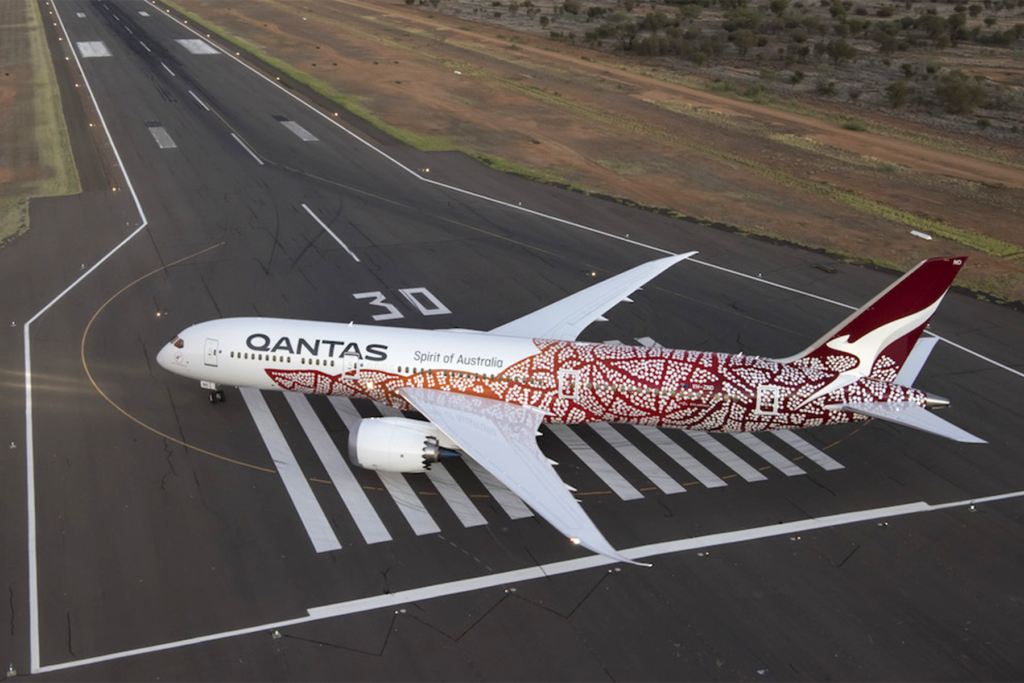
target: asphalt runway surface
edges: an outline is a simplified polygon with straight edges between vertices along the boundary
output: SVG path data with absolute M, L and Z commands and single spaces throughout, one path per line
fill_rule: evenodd
M 2 337 L 4 384 L 0 570 L 9 591 L 7 628 L 0 629 L 0 665 L 58 680 L 713 680 L 1012 680 L 1024 676 L 1024 556 L 1020 341 L 1024 336 L 1021 314 L 953 292 L 931 324 L 943 339 L 916 384 L 954 402 L 942 415 L 990 443 L 971 447 L 886 424 L 851 425 L 740 440 L 732 436 L 581 427 L 542 430 L 541 445 L 610 541 L 620 549 L 648 546 L 650 569 L 610 564 L 570 545 L 540 519 L 508 508 L 465 462 L 448 465 L 449 479 L 353 471 L 370 507 L 355 515 L 314 448 L 315 431 L 345 451 L 348 418 L 381 414 L 374 404 L 301 397 L 302 411 L 282 394 L 261 394 L 310 485 L 303 501 L 289 496 L 246 401 L 232 388 L 224 405 L 210 405 L 206 391 L 155 366 L 155 353 L 183 327 L 209 318 L 251 315 L 349 321 L 431 328 L 489 329 L 661 254 L 700 249 L 699 262 L 676 265 L 584 332 L 583 339 L 782 356 L 802 350 L 849 312 L 895 280 L 896 275 L 831 263 L 821 255 L 746 238 L 489 171 L 459 154 L 419 154 L 358 125 L 357 138 L 147 2 L 59 0 L 48 32 L 85 188 L 82 196 L 33 202 L 32 230 L 0 253 L 10 330 Z M 300 509 L 324 515 L 338 549 L 316 553 Z

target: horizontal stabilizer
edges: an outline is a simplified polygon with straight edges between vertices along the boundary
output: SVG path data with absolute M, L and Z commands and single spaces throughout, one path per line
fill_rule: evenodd
M 652 261 L 598 283 L 527 315 L 490 330 L 491 334 L 529 338 L 576 340 L 585 328 L 595 321 L 606 320 L 602 315 L 618 303 L 629 300 L 629 295 L 671 266 L 697 253 L 689 252 Z
M 911 427 L 960 442 L 967 443 L 988 443 L 981 439 L 937 416 L 932 412 L 912 403 L 854 402 L 837 405 L 836 408 L 847 410 L 866 416 L 876 418 Z
M 904 386 L 913 386 L 916 379 L 938 341 L 938 337 L 923 337 L 918 340 L 896 378 L 895 383 Z

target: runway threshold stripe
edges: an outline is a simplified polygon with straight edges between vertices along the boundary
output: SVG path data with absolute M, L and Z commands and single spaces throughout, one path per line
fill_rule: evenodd
M 379 471 L 378 476 L 417 536 L 439 533 L 440 529 L 427 510 L 419 496 L 414 491 L 403 475 L 399 473 Z
M 482 515 L 465 492 L 461 489 L 443 463 L 439 462 L 431 465 L 426 474 L 438 491 L 441 496 L 448 504 L 464 527 L 482 526 L 487 524 L 486 518 Z
M 390 541 L 392 538 L 364 491 L 313 409 L 305 395 L 286 392 L 285 397 L 324 466 L 333 484 L 367 544 Z
M 783 455 L 779 453 L 753 435 L 748 433 L 733 433 L 733 437 L 782 472 L 787 476 L 794 476 L 806 474 L 805 471 Z
M 425 535 L 439 532 L 440 528 L 434 521 L 418 496 L 413 490 L 402 474 L 389 472 L 377 471 L 377 475 L 416 535 Z M 350 431 L 359 420 L 363 419 L 350 399 L 342 397 L 328 397 L 329 401 L 345 425 Z M 387 407 L 377 406 L 382 409 Z
M 272 458 L 284 485 L 317 553 L 326 552 L 340 549 L 341 545 L 309 485 L 268 406 L 259 390 L 242 387 L 240 391 L 261 436 Z
M 660 429 L 649 426 L 635 426 L 637 430 L 707 488 L 726 487 L 728 483 L 718 477 L 709 469 L 685 450 Z
M 703 432 L 688 432 L 684 432 L 700 445 L 746 481 L 750 482 L 766 480 L 766 476 L 751 466 L 707 433 Z
M 606 423 L 593 423 L 588 425 L 632 464 L 664 493 L 669 494 L 681 493 L 685 491 L 684 487 L 677 482 L 666 472 L 646 455 L 628 441 L 623 434 L 610 424 Z
M 826 470 L 832 470 L 843 469 L 844 466 L 832 458 L 791 431 L 785 430 L 771 432 L 771 433 L 820 466 Z
M 559 424 L 550 424 L 546 427 L 568 447 L 585 464 L 615 493 L 623 500 L 632 500 L 642 498 L 642 494 L 634 487 L 606 461 L 592 449 L 567 425 Z
M 488 471 L 470 457 L 463 458 L 467 465 L 489 492 L 493 498 L 512 520 L 534 516 L 532 510 L 515 494 Z

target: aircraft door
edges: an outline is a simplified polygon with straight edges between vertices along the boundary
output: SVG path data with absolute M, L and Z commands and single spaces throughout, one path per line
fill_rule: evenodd
M 777 414 L 779 411 L 780 391 L 778 386 L 759 385 L 757 388 L 756 399 L 756 412 L 763 414 Z
M 218 340 L 207 338 L 205 342 L 204 364 L 208 366 L 218 366 L 218 350 L 219 344 Z
M 359 371 L 362 361 L 357 357 L 349 355 L 350 356 L 343 356 L 341 360 L 342 364 L 342 371 L 345 377 L 353 379 L 359 379 Z
M 570 399 L 576 399 L 578 396 L 578 371 L 574 370 L 559 370 L 557 375 L 558 379 L 558 384 L 559 398 Z

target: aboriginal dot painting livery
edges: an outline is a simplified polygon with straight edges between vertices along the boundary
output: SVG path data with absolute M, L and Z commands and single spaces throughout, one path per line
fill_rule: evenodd
M 642 265 L 488 332 L 414 329 L 267 318 L 230 318 L 197 324 L 183 331 L 157 355 L 158 364 L 177 374 L 200 380 L 215 402 L 223 399 L 223 385 L 369 399 L 401 410 L 421 412 L 430 422 L 401 418 L 360 419 L 349 433 L 349 458 L 357 465 L 371 469 L 404 472 L 424 471 L 443 456 L 464 455 L 477 461 L 574 542 L 617 560 L 633 562 L 611 546 L 573 498 L 535 442 L 541 422 L 568 424 L 606 422 L 720 432 L 746 432 L 802 428 L 876 418 L 892 421 L 963 442 L 983 441 L 930 412 L 950 402 L 911 387 L 936 340 L 920 337 L 964 261 L 963 257 L 925 260 L 800 354 L 784 359 L 574 341 L 583 329 L 664 269 L 688 257 L 692 252 Z

